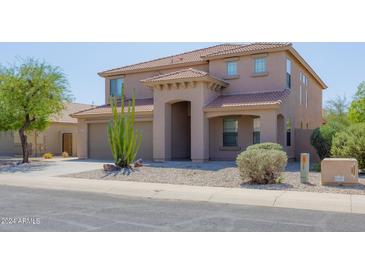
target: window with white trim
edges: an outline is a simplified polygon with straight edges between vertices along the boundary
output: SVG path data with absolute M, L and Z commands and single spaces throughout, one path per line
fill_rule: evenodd
M 227 68 L 226 66 L 227 70 L 227 76 L 236 76 L 237 74 L 237 62 L 234 62 L 230 61 L 232 62 L 227 62 L 226 64 Z
M 261 57 L 259 58 L 255 58 L 254 61 L 254 73 L 257 74 L 266 73 L 267 71 L 266 63 L 266 59 L 265 57 Z

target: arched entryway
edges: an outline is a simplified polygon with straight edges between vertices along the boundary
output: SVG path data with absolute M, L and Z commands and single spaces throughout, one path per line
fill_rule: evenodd
M 171 160 L 191 160 L 191 107 L 190 102 L 186 101 L 182 101 L 171 104 Z

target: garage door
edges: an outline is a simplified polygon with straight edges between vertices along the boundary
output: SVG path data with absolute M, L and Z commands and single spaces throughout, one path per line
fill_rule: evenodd
M 109 145 L 108 141 L 107 132 L 107 123 L 96 123 L 94 124 L 89 124 L 88 131 L 88 146 L 89 158 L 94 159 L 106 159 L 111 160 L 113 159 Z M 153 146 L 152 137 L 152 122 L 137 122 L 135 125 L 137 130 L 142 133 L 142 141 L 140 149 L 137 155 L 137 158 L 141 158 L 145 160 L 152 160 L 152 144 Z

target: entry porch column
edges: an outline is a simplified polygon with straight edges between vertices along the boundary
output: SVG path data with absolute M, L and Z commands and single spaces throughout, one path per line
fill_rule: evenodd
M 153 157 L 154 161 L 167 161 L 171 159 L 171 105 L 166 103 L 162 103 L 158 104 L 155 101 L 155 106 L 153 114 Z
M 196 102 L 192 101 L 191 104 L 191 160 L 194 162 L 203 162 L 209 160 L 209 122 L 208 118 L 206 118 L 200 102 Z
M 85 159 L 88 158 L 88 125 L 84 119 L 78 119 L 77 139 L 77 157 L 81 159 Z

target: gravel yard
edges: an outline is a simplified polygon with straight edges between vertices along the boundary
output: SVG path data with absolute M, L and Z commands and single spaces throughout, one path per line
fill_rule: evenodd
M 256 189 L 284 190 L 318 192 L 325 192 L 351 194 L 365 194 L 365 177 L 360 178 L 358 185 L 350 186 L 340 186 L 336 187 L 326 186 L 321 186 L 320 181 L 320 172 L 310 172 L 310 184 L 300 184 L 299 163 L 289 163 L 284 174 L 284 182 L 280 184 L 260 185 L 256 185 L 245 183 L 240 179 L 238 170 L 234 162 L 211 162 L 200 164 L 189 162 L 167 162 L 165 163 L 145 163 L 145 165 L 128 175 L 117 173 L 107 173 L 101 169 L 66 175 L 68 177 L 92 179 L 131 181 L 135 181 L 153 183 L 164 183 L 203 186 L 220 187 L 236 187 Z

